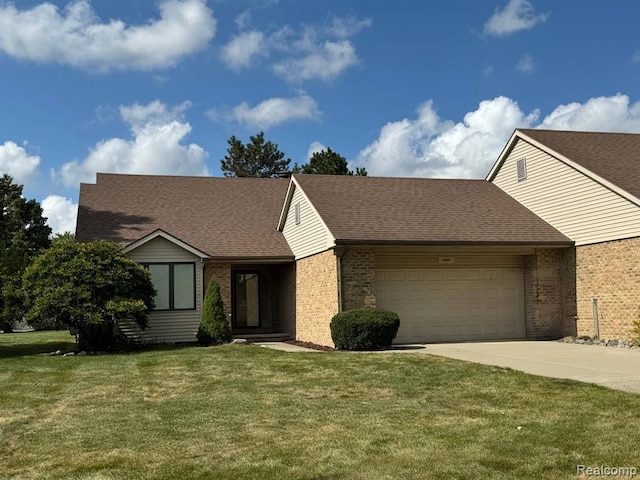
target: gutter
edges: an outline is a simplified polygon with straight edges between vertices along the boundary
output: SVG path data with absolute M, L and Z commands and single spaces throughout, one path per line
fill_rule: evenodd
M 512 242 L 488 241 L 443 241 L 399 240 L 366 240 L 344 239 L 336 239 L 336 244 L 345 246 L 352 245 L 368 245 L 372 246 L 385 245 L 403 245 L 418 246 L 422 245 L 427 246 L 515 246 L 529 246 L 539 248 L 567 247 L 576 245 L 572 240 L 563 241 L 541 242 L 522 241 Z

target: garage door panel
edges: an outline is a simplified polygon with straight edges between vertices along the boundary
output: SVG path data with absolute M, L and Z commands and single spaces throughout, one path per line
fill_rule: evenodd
M 406 277 L 406 271 L 398 270 L 392 270 L 388 271 L 388 280 L 391 281 L 396 281 L 403 282 L 407 280 Z
M 476 268 L 472 269 L 399 269 L 377 270 L 376 275 L 377 306 L 397 312 L 401 320 L 401 326 L 395 343 L 518 338 L 524 337 L 524 299 L 523 276 L 521 268 Z

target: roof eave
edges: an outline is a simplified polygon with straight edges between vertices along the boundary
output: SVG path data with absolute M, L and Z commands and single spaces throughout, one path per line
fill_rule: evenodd
M 553 247 L 567 247 L 574 246 L 575 242 L 570 240 L 536 241 L 473 241 L 451 240 L 381 240 L 359 239 L 338 239 L 334 242 L 338 245 L 464 245 L 471 246 L 475 245 L 482 246 L 492 245 L 503 246 L 530 246 L 538 248 Z
M 281 256 L 240 256 L 235 255 L 231 256 L 213 256 L 207 257 L 206 261 L 218 262 L 237 263 L 289 263 L 295 261 L 295 257 L 293 255 Z
M 159 237 L 163 238 L 168 241 L 201 258 L 206 258 L 210 256 L 207 253 L 200 250 L 161 229 L 156 229 L 154 231 L 127 245 L 123 249 L 123 253 L 128 253 L 156 238 Z
M 493 165 L 485 179 L 487 181 L 491 182 L 495 177 L 500 169 L 506 158 L 509 154 L 513 148 L 518 138 L 521 133 L 518 129 L 515 129 L 511 136 Z
M 277 226 L 277 231 L 282 231 L 284 227 L 290 206 L 292 198 L 297 182 L 295 182 L 293 176 L 292 176 L 290 180 L 288 188 L 286 194 L 284 203 L 280 214 Z

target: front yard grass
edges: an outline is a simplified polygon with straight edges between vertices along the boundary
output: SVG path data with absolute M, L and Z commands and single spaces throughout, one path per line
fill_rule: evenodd
M 471 479 L 502 478 L 550 479 L 575 478 L 577 465 L 640 466 L 640 396 L 580 383 L 532 376 L 514 371 L 424 355 L 329 352 L 292 354 L 246 345 L 203 348 L 192 347 L 159 349 L 126 354 L 61 358 L 37 354 L 44 349 L 55 350 L 70 339 L 67 332 L 0 334 L 0 479 L 358 479 Z

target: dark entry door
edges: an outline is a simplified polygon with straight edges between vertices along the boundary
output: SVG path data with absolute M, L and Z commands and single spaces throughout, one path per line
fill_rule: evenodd
M 234 292 L 233 324 L 234 328 L 242 329 L 247 328 L 258 328 L 261 326 L 260 319 L 260 313 L 261 309 L 260 300 L 260 277 L 258 272 L 234 272 Z

